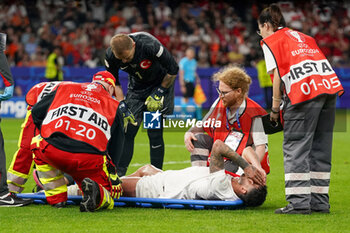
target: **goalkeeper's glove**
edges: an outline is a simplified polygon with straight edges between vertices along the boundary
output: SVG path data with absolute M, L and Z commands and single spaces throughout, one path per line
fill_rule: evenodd
M 133 114 L 130 110 L 125 102 L 126 101 L 120 101 L 119 106 L 119 108 L 122 114 L 124 126 L 125 133 L 126 132 L 128 123 L 130 123 L 134 125 L 135 126 L 137 126 L 137 123 L 135 118 Z
M 109 176 L 112 186 L 112 188 L 110 192 L 112 198 L 117 198 L 118 200 L 121 195 L 122 197 L 123 191 L 122 186 L 122 182 L 117 174 L 116 168 L 109 156 L 108 157 L 108 161 L 106 165 L 107 166 L 107 170 L 109 174 Z
M 147 98 L 145 102 L 145 105 L 147 105 L 147 110 L 151 112 L 154 112 L 163 108 L 164 96 L 164 95 L 167 90 L 167 89 L 162 87 L 158 87 L 155 92 L 154 92 L 149 96 Z
M 123 189 L 121 184 L 117 185 L 112 185 L 112 188 L 110 193 L 112 198 L 114 198 L 119 199 L 123 194 Z
M 10 99 L 13 95 L 14 89 L 14 85 L 10 85 L 12 86 L 5 87 L 4 92 L 3 94 L 0 94 L 0 101 L 2 101 Z
M 111 178 L 112 188 L 110 192 L 112 198 L 114 198 L 119 199 L 123 194 L 122 182 L 117 174 L 110 175 Z

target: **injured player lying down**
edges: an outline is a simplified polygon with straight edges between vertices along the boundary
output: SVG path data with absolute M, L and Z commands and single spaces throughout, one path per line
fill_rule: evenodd
M 158 169 L 151 165 L 145 165 L 132 174 L 121 178 L 124 192 L 124 196 L 150 198 L 192 199 L 217 200 L 223 200 L 232 201 L 241 199 L 246 206 L 259 206 L 265 201 L 267 190 L 265 185 L 266 181 L 266 174 L 259 169 L 249 163 L 239 155 L 227 146 L 224 142 L 217 140 L 213 146 L 211 158 L 210 167 L 191 167 L 180 170 L 171 170 L 163 171 Z M 224 157 L 228 158 L 244 170 L 244 174 L 240 177 L 233 177 L 225 173 L 224 166 Z M 246 150 L 250 152 L 254 150 Z

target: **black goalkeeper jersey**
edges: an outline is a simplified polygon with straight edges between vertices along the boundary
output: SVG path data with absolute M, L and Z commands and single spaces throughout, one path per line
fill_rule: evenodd
M 129 74 L 129 84 L 128 89 L 137 91 L 138 90 L 152 89 L 155 87 L 160 85 L 166 74 L 176 75 L 178 71 L 178 65 L 173 57 L 167 49 L 154 37 L 150 34 L 145 32 L 136 32 L 128 35 L 135 41 L 135 53 L 132 61 L 128 63 L 124 63 L 120 60 L 116 58 L 112 52 L 110 47 L 106 50 L 105 63 L 106 70 L 112 73 L 116 79 L 116 84 L 120 86 L 118 71 L 123 70 Z

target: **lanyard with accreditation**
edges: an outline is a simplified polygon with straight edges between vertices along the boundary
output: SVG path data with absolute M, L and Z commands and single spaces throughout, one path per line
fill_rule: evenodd
M 234 126 L 231 131 L 225 140 L 225 144 L 229 146 L 232 150 L 237 151 L 238 148 L 244 136 L 243 132 L 242 131 L 239 119 L 239 107 L 236 112 L 236 120 L 238 127 L 241 130 L 239 131 L 235 130 Z M 230 129 L 228 117 L 229 110 L 230 109 L 226 108 L 226 127 L 229 131 Z

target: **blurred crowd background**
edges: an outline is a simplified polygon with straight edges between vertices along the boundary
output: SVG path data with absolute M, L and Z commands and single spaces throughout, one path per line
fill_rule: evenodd
M 171 52 L 178 61 L 183 57 L 186 49 L 190 46 L 195 48 L 198 67 L 218 67 L 233 63 L 248 67 L 254 66 L 257 61 L 261 59 L 262 54 L 259 42 L 261 38 L 256 34 L 257 26 L 256 20 L 261 10 L 272 2 L 248 0 L 244 1 L 225 1 L 221 0 L 211 1 L 204 0 L 182 1 L 159 1 L 155 0 L 143 1 L 82 0 L 78 1 L 50 0 L 2 0 L 0 4 L 0 31 L 8 34 L 6 55 L 11 66 L 45 66 L 47 57 L 55 47 L 61 48 L 61 57 L 65 66 L 74 67 L 84 66 L 89 67 L 103 66 L 105 49 L 109 46 L 110 37 L 118 33 L 129 33 L 141 31 L 147 31 L 160 40 Z M 289 27 L 298 30 L 314 37 L 320 47 L 334 67 L 350 67 L 350 3 L 346 1 L 310 1 L 278 2 Z

